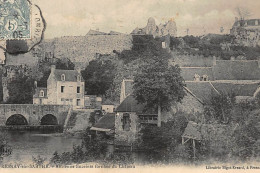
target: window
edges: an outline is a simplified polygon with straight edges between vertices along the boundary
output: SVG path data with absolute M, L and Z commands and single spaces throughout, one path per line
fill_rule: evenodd
M 81 76 L 79 74 L 77 77 L 77 81 L 80 82 L 81 80 Z
M 64 98 L 61 98 L 62 103 L 64 100 Z
M 65 86 L 61 86 L 61 93 L 64 93 Z
M 62 74 L 61 76 L 61 80 L 64 81 L 65 81 L 65 74 Z
M 80 106 L 80 99 L 77 99 L 77 106 Z
M 41 90 L 39 95 L 40 97 L 44 97 L 44 92 L 45 91 Z
M 42 105 L 42 99 L 40 99 L 40 105 Z
M 80 93 L 80 87 L 77 87 L 77 93 Z
M 123 115 L 123 119 L 122 120 L 123 126 L 122 126 L 124 131 L 129 131 L 130 129 L 130 124 L 131 120 L 130 119 L 130 115 L 128 113 L 124 113 Z

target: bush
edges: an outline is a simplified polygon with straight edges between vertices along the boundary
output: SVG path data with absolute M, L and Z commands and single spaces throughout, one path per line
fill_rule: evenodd
M 151 161 L 164 161 L 168 162 L 172 158 L 170 154 L 169 149 L 171 149 L 171 151 L 174 151 L 176 147 L 180 144 L 181 144 L 181 136 L 183 133 L 188 123 L 186 117 L 182 115 L 176 115 L 173 120 L 164 123 L 163 122 L 161 127 L 153 126 L 149 125 L 144 127 L 141 131 L 142 137 L 142 144 L 141 142 L 140 148 L 146 150 L 148 155 L 148 159 Z

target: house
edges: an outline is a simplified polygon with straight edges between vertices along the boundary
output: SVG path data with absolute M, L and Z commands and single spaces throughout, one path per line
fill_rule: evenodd
M 35 94 L 33 96 L 33 104 L 37 104 L 42 105 L 42 104 L 44 105 L 48 104 L 47 89 L 48 88 L 41 87 L 37 87 L 35 90 Z
M 96 109 L 100 110 L 102 105 L 101 106 L 102 100 L 102 98 L 95 95 L 85 95 L 84 98 L 85 106 L 83 107 L 90 109 Z
M 133 89 L 133 80 L 131 79 L 123 79 L 122 83 L 121 84 L 120 98 L 120 102 L 121 104 L 123 100 L 132 93 Z
M 115 145 L 127 145 L 131 146 L 134 145 L 138 138 L 139 131 L 141 130 L 142 126 L 143 125 L 147 124 L 152 125 L 157 125 L 157 111 L 151 110 L 145 110 L 145 105 L 143 104 L 139 104 L 136 100 L 133 95 L 128 95 L 123 102 L 117 107 L 116 111 L 115 124 Z
M 107 113 L 113 113 L 115 109 L 115 107 L 114 103 L 113 103 L 109 100 L 107 100 L 103 102 L 102 105 L 102 111 L 106 112 Z
M 70 105 L 74 107 L 72 108 L 84 108 L 85 94 L 84 95 L 85 86 L 84 79 L 83 79 L 79 69 L 75 70 L 64 70 L 56 69 L 54 64 L 51 67 L 51 72 L 47 81 L 47 88 L 36 88 L 36 90 L 33 99 L 33 103 L 36 104 L 41 104 L 62 105 Z
M 209 65 L 204 67 L 205 63 L 204 59 L 200 61 L 203 65 L 199 66 L 198 61 L 194 67 L 191 61 L 188 66 L 186 62 L 184 68 L 180 63 L 181 73 L 185 81 L 186 86 L 184 88 L 186 94 L 181 103 L 173 104 L 170 112 L 162 112 L 162 121 L 165 122 L 178 112 L 182 112 L 186 114 L 195 116 L 204 112 L 204 107 L 211 104 L 212 97 L 222 94 L 234 94 L 237 102 L 245 101 L 254 99 L 260 92 L 260 61 L 236 60 L 217 60 L 213 57 L 211 62 L 205 62 Z M 127 145 L 134 145 L 138 137 L 138 134 L 143 124 L 157 125 L 157 112 L 153 110 L 148 111 L 144 109 L 146 107 L 142 104 L 138 104 L 136 100 L 132 94 L 133 90 L 133 80 L 125 79 L 121 83 L 120 105 L 116 108 L 115 129 L 115 144 L 119 143 Z M 194 75 L 201 76 L 194 79 Z
M 255 46 L 260 45 L 260 31 L 260 19 L 253 19 L 243 20 L 239 20 L 236 18 L 232 28 L 230 31 L 230 34 L 234 36 L 236 36 L 235 37 L 239 43 L 241 43 L 246 46 Z

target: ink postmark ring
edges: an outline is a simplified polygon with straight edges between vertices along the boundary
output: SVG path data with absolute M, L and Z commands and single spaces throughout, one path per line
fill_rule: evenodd
M 27 39 L 31 39 L 31 3 L 27 0 L 0 0 L 0 40 L 14 40 Z

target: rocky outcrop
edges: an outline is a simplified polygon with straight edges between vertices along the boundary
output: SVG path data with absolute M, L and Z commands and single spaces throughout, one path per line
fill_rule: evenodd
M 177 31 L 176 22 L 175 24 L 174 20 L 170 20 L 164 24 L 156 25 L 155 20 L 154 18 L 150 17 L 146 26 L 147 27 L 141 28 L 137 28 L 133 30 L 131 34 L 142 34 L 153 35 L 154 37 L 159 36 L 159 37 L 163 36 L 168 35 L 176 37 L 177 35 Z

